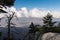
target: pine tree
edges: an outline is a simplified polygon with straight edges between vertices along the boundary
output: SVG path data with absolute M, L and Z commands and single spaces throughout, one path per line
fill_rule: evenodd
M 29 31 L 30 33 L 34 33 L 35 31 L 35 27 L 33 23 L 32 21 L 29 27 L 31 29 Z
M 27 35 L 25 36 L 23 40 L 28 36 L 29 36 L 29 39 L 27 40 L 35 40 L 35 37 L 36 33 L 38 30 L 37 26 L 34 25 L 32 21 L 29 27 L 29 31 Z
M 47 32 L 51 32 L 55 29 L 53 27 L 56 22 L 53 22 L 53 17 L 49 12 L 43 19 L 44 26 L 47 27 L 47 31 L 46 29 Z
M 43 19 L 43 22 L 46 27 L 50 27 L 54 26 L 55 23 L 57 23 L 52 21 L 53 17 L 49 12 Z
M 33 23 L 32 21 L 29 27 L 30 28 L 29 31 L 29 40 L 34 40 L 35 36 L 35 27 Z
M 24 36 L 23 40 L 25 40 L 27 36 L 28 38 L 29 36 L 28 40 L 35 40 L 36 39 L 35 35 L 36 37 L 36 32 L 40 30 L 36 27 L 40 25 L 34 25 L 34 23 L 32 21 L 31 24 L 29 26 L 29 32 Z

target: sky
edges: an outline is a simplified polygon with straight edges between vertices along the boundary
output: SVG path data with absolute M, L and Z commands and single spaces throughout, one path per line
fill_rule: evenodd
M 27 7 L 28 9 L 37 8 L 47 9 L 50 10 L 50 9 L 55 10 L 60 10 L 60 0 L 16 0 L 14 4 L 14 6 L 18 9 L 23 7 Z
M 14 4 L 14 6 L 10 7 L 12 8 L 7 7 L 8 9 L 5 9 L 8 10 L 9 9 L 10 11 L 7 12 L 12 13 L 13 10 L 16 14 L 14 14 L 18 17 L 29 17 L 27 18 L 34 17 L 38 17 L 38 18 L 46 16 L 48 12 L 52 15 L 54 16 L 52 17 L 59 18 L 60 18 L 60 0 L 16 0 Z M 3 9 L 4 9 L 4 8 L 3 7 Z M 16 11 L 16 9 L 17 9 L 17 10 Z M 2 15 L 3 15 L 3 14 L 2 13 Z

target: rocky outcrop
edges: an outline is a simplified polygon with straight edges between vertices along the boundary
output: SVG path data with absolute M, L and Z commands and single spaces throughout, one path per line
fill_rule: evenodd
M 52 33 L 51 32 L 43 34 L 42 39 L 43 40 L 60 40 L 60 33 Z

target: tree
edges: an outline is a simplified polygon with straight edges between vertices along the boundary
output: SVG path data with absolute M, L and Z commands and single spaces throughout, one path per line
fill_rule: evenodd
M 13 14 L 8 17 L 7 15 L 8 20 L 7 25 L 8 23 L 7 27 L 8 25 L 8 40 L 10 40 L 10 28 L 12 23 L 11 22 L 11 21 L 14 16 L 14 12 L 11 13 Z
M 35 38 L 35 31 L 36 33 L 35 27 L 32 21 L 29 27 L 29 33 L 28 31 L 29 36 L 29 40 L 34 40 Z
M 9 7 L 14 5 L 15 0 L 0 0 L 0 9 L 1 7 L 0 12 L 5 13 L 9 13 L 7 12 L 2 9 L 4 7 L 5 9 L 7 5 Z M 14 13 L 8 17 L 8 40 L 10 40 L 10 23 L 14 15 Z
M 42 35 L 47 32 L 46 31 L 47 27 L 44 26 L 40 26 L 39 30 L 37 34 L 36 40 L 40 39 L 41 40 L 42 40 Z
M 23 40 L 25 40 L 26 37 L 29 37 L 28 40 L 35 40 L 35 37 L 36 33 L 38 30 L 37 26 L 39 25 L 34 25 L 34 23 L 32 21 L 29 27 L 29 33 L 28 31 L 27 35 L 24 36 Z
M 43 19 L 44 26 L 48 28 L 47 29 L 46 31 L 48 32 L 51 31 L 49 32 L 53 31 L 53 27 L 56 22 L 53 22 L 53 17 L 49 12 Z
M 30 28 L 29 33 L 31 34 L 30 37 L 33 33 L 33 38 L 30 39 L 35 40 L 36 40 L 36 36 L 35 38 L 36 34 L 36 32 L 40 30 L 38 29 L 36 24 L 35 26 L 32 21 L 29 27 Z
M 0 12 L 3 13 L 8 13 L 1 8 L 5 7 L 5 9 L 7 5 L 9 7 L 14 5 L 15 0 L 0 0 Z
M 46 27 L 50 27 L 54 26 L 55 23 L 57 23 L 52 21 L 53 16 L 49 13 L 43 18 L 43 22 Z
M 57 27 L 55 28 L 55 32 L 60 33 L 60 22 L 59 22 Z
M 59 21 L 58 26 L 60 29 L 60 23 Z
M 31 29 L 29 31 L 30 33 L 34 33 L 35 31 L 35 27 L 33 23 L 32 21 L 29 27 Z
M 14 5 L 15 0 L 0 0 L 0 5 L 5 6 L 10 6 Z
M 0 40 L 1 40 L 2 32 L 0 32 Z

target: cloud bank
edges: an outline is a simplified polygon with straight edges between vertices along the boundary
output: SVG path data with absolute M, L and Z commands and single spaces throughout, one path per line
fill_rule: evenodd
M 10 14 L 12 14 L 12 11 L 16 13 L 14 14 L 18 17 L 29 17 L 27 18 L 32 17 L 37 17 L 38 18 L 46 16 L 48 12 L 54 16 L 52 17 L 59 18 L 60 18 L 60 11 L 52 10 L 41 9 L 37 8 L 29 9 L 25 7 L 23 7 L 18 10 L 14 7 L 9 7 L 11 8 L 7 7 L 7 9 L 2 8 Z M 0 14 L 1 15 L 3 16 L 3 14 Z M 0 17 L 1 17 L 1 16 L 0 15 Z

